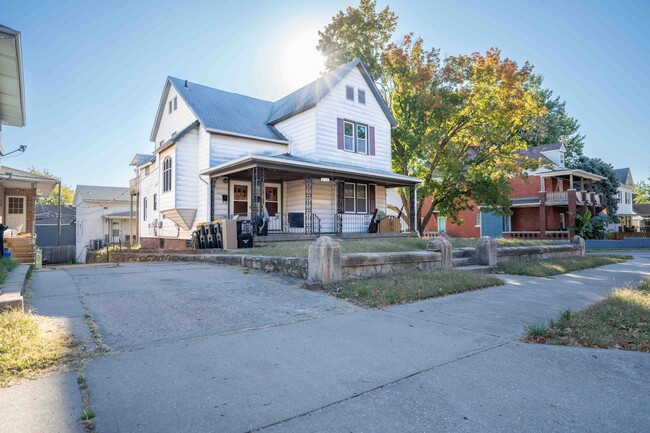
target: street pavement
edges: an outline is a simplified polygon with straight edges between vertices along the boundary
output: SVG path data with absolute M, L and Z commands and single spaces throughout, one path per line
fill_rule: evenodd
M 35 272 L 32 283 L 36 311 L 70 321 L 70 329 L 86 341 L 90 339 L 77 320 L 85 313 L 92 315 L 109 353 L 89 362 L 84 369 L 97 433 L 122 432 L 446 432 L 563 431 L 650 432 L 650 355 L 646 353 L 526 344 L 517 341 L 526 324 L 552 318 L 565 309 L 580 310 L 607 295 L 611 289 L 650 278 L 650 253 L 640 252 L 633 261 L 551 278 L 505 277 L 507 285 L 382 309 L 364 310 L 323 294 L 302 289 L 298 280 L 226 266 L 184 263 L 77 266 Z M 32 390 L 20 385 L 0 390 L 0 404 L 39 392 L 71 394 L 45 429 L 0 420 L 0 431 L 79 431 L 79 392 L 59 381 L 44 378 L 30 382 Z M 35 419 L 42 420 L 55 408 L 44 405 L 41 409 L 31 406 Z

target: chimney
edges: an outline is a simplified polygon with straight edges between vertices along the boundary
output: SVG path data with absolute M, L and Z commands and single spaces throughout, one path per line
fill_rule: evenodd
M 184 82 L 184 87 L 187 88 L 188 88 L 188 82 L 186 79 Z

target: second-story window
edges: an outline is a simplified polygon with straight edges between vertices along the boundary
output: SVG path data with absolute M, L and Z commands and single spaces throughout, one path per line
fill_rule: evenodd
M 144 172 L 145 176 L 149 175 L 150 173 L 150 168 L 148 165 L 146 168 L 145 166 Z
M 147 197 L 144 197 L 143 200 L 143 210 L 142 214 L 143 216 L 143 220 L 146 221 L 147 219 Z
M 367 125 L 357 124 L 356 133 L 356 149 L 357 153 L 367 154 Z
M 176 110 L 178 106 L 177 97 L 176 95 L 173 99 L 173 109 Z
M 153 197 L 153 201 L 152 206 L 153 204 L 153 210 L 156 211 L 157 209 L 157 194 L 154 194 Z
M 354 88 L 351 86 L 346 86 L 346 99 L 354 101 Z
M 362 104 L 365 104 L 365 91 L 359 89 L 358 92 L 358 102 Z
M 354 123 L 345 121 L 344 124 L 344 149 L 348 151 L 355 152 L 354 137 L 355 137 L 354 132 L 355 130 Z
M 171 115 L 172 109 L 172 101 L 170 100 L 168 104 L 168 111 Z
M 172 160 L 169 156 L 164 159 L 163 166 L 163 192 L 167 192 L 172 190 Z

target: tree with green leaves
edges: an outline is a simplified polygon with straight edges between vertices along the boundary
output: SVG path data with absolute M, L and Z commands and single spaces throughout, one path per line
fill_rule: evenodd
M 618 188 L 620 184 L 618 177 L 612 165 L 607 163 L 599 158 L 592 158 L 584 156 L 580 156 L 575 160 L 566 165 L 570 168 L 583 170 L 606 178 L 601 181 L 601 186 L 599 192 L 603 194 L 605 201 L 605 205 L 608 215 L 612 216 L 616 215 L 618 208 Z
M 74 198 L 74 189 L 68 185 L 61 184 L 61 205 L 72 205 Z M 46 197 L 37 198 L 37 204 L 50 205 L 54 205 L 58 204 L 58 186 L 55 186 L 51 193 Z M 60 177 L 55 176 L 47 169 L 40 170 L 32 166 L 29 170 L 30 173 L 47 177 L 60 181 Z
M 640 181 L 636 184 L 633 192 L 634 196 L 634 203 L 639 204 L 650 204 L 650 178 L 646 181 Z
M 388 91 L 387 99 L 398 124 L 392 134 L 393 170 L 398 173 L 420 178 L 424 181 L 418 195 L 431 198 L 431 206 L 423 210 L 423 200 L 418 203 L 421 227 L 425 226 L 436 211 L 458 222 L 458 211 L 473 207 L 473 202 L 492 207 L 497 213 L 509 211 L 510 180 L 514 176 L 523 176 L 526 169 L 535 168 L 538 161 L 522 160 L 518 154 L 528 146 L 519 132 L 530 125 L 531 121 L 544 112 L 536 97 L 523 86 L 529 80 L 532 68 L 528 63 L 520 67 L 514 61 L 502 57 L 500 50 L 492 49 L 485 54 L 476 53 L 451 57 L 441 60 L 437 50 L 424 50 L 422 39 L 414 39 L 408 34 L 400 45 L 390 44 L 383 59 Z M 407 194 L 400 194 L 405 209 L 409 209 Z
M 559 142 L 563 143 L 566 149 L 565 158 L 568 163 L 572 163 L 583 154 L 584 142 L 585 136 L 580 133 L 580 125 L 576 119 L 569 116 L 566 110 L 566 101 L 561 101 L 560 97 L 553 97 L 553 90 L 542 88 L 543 77 L 536 75 L 532 75 L 530 81 L 527 85 L 530 90 L 538 97 L 540 102 L 546 109 L 546 113 L 532 121 L 532 127 L 523 131 L 523 136 L 526 142 L 531 146 L 541 145 Z
M 383 72 L 381 59 L 385 49 L 389 42 L 397 24 L 397 16 L 386 6 L 382 11 L 377 11 L 377 2 L 373 0 L 360 0 L 359 8 L 349 7 L 344 11 L 340 11 L 333 17 L 331 22 L 323 30 L 318 32 L 319 38 L 317 48 L 325 57 L 325 64 L 326 70 L 333 70 L 344 64 L 349 62 L 356 58 L 360 58 L 373 78 L 381 83 Z
M 575 231 L 577 235 L 585 239 L 604 239 L 606 231 L 606 222 L 613 222 L 613 219 L 600 216 L 595 216 L 587 209 L 583 214 L 575 213 L 575 226 L 569 228 L 569 230 Z

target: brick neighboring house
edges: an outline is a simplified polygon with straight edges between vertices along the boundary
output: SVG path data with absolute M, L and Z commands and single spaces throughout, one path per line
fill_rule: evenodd
M 567 229 L 575 224 L 575 212 L 583 213 L 588 209 L 595 215 L 603 210 L 603 199 L 601 184 L 604 177 L 581 170 L 566 168 L 564 161 L 565 146 L 559 142 L 547 145 L 530 147 L 523 156 L 542 161 L 545 166 L 534 172 L 530 172 L 526 179 L 516 178 L 511 180 L 510 209 L 512 213 L 506 217 L 497 215 L 487 207 L 472 204 L 472 209 L 459 212 L 458 216 L 464 221 L 460 224 L 454 224 L 442 216 L 438 216 L 435 228 L 455 237 L 477 237 L 484 236 L 532 239 L 568 239 L 571 234 Z

